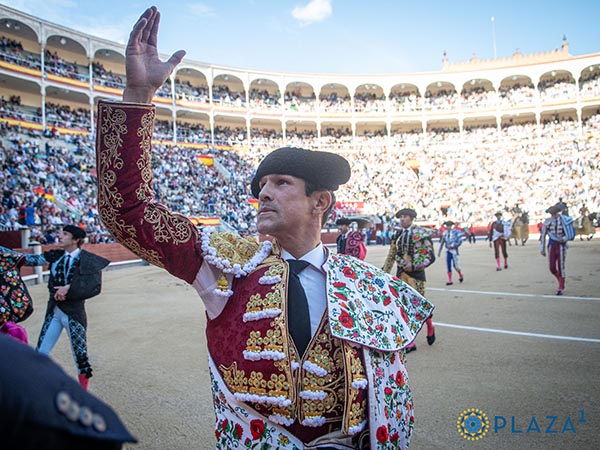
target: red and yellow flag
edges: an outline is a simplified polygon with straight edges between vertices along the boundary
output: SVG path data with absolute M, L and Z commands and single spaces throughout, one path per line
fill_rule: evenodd
M 257 209 L 258 209 L 258 205 L 259 203 L 258 199 L 252 198 L 247 200 L 249 201 L 248 202 Z
M 198 155 L 198 160 L 204 164 L 205 165 L 210 167 L 214 165 L 214 160 L 213 156 L 207 155 Z
M 190 221 L 195 225 L 213 226 L 217 226 L 220 225 L 220 221 L 219 217 L 189 217 Z

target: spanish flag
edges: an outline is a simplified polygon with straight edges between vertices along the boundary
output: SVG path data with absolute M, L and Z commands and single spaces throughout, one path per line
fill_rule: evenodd
M 198 155 L 198 160 L 204 164 L 205 165 L 210 167 L 214 165 L 214 160 L 213 156 L 207 155 Z
M 213 226 L 217 226 L 220 225 L 220 219 L 217 217 L 189 217 L 190 221 L 195 225 Z
M 259 203 L 258 199 L 252 198 L 247 200 L 249 201 L 248 202 L 257 209 L 258 209 L 258 205 Z
M 47 199 L 52 200 L 50 201 L 55 202 L 55 198 L 52 192 L 42 187 L 36 187 L 32 188 L 32 191 L 38 195 L 42 195 Z

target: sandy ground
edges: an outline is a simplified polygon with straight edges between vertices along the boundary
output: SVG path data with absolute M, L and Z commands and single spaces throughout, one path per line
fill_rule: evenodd
M 556 283 L 548 271 L 546 260 L 539 255 L 537 241 L 530 241 L 523 247 L 509 247 L 510 269 L 496 272 L 492 251 L 485 242 L 463 245 L 460 259 L 466 281 L 445 286 L 445 261 L 441 257 L 428 271 L 428 297 L 436 306 L 435 314 L 437 341 L 433 346 L 427 346 L 424 332 L 417 337 L 418 350 L 408 355 L 408 367 L 416 408 L 416 425 L 410 450 L 459 449 L 598 449 L 600 404 L 600 239 L 589 242 L 574 241 L 569 248 L 567 288 L 563 297 L 554 296 Z M 90 390 L 113 406 L 140 442 L 127 448 L 142 450 L 214 449 L 213 416 L 204 334 L 205 318 L 202 303 L 190 286 L 160 270 L 148 265 L 105 272 L 103 294 L 88 302 L 89 350 L 94 369 Z M 478 408 L 488 416 L 490 429 L 479 441 L 466 441 L 457 430 L 457 417 L 468 408 Z M 31 287 L 37 310 L 25 323 L 33 345 L 37 339 L 46 303 L 45 285 Z M 52 355 L 70 374 L 76 375 L 67 339 L 63 333 Z M 369 246 L 367 260 L 381 267 L 387 251 L 387 246 Z M 523 334 L 498 333 L 491 330 L 504 330 Z

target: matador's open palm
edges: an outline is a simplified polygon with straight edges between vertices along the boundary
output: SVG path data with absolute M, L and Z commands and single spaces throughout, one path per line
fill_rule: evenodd
M 127 83 L 122 100 L 130 102 L 150 103 L 157 89 L 161 87 L 174 69 L 181 61 L 185 55 L 185 51 L 181 50 L 174 53 L 166 62 L 162 62 L 159 57 L 157 47 L 157 39 L 160 20 L 160 14 L 154 6 L 145 11 L 134 26 L 129 38 L 126 50 L 126 73 Z

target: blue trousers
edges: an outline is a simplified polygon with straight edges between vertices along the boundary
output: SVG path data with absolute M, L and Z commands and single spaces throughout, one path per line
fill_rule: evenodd
M 461 271 L 459 264 L 458 258 L 458 254 L 457 250 L 451 249 L 453 250 L 447 250 L 446 255 L 447 272 L 451 272 L 453 267 L 456 271 Z

